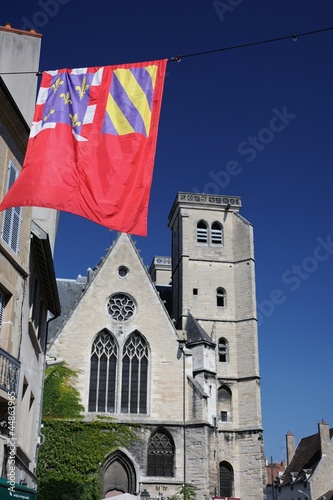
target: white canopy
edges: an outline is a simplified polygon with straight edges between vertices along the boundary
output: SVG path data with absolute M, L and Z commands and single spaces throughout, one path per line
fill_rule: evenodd
M 128 493 L 124 493 L 124 494 L 117 495 L 103 500 L 138 500 L 139 497 Z

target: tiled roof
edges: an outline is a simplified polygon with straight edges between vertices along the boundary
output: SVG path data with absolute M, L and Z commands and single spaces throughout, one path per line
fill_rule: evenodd
M 281 463 L 267 463 L 266 466 L 266 485 L 271 487 L 272 483 L 272 477 L 273 479 L 273 483 L 277 477 L 280 473 L 284 473 L 284 472 L 286 468 L 286 464 L 284 460 L 283 459 Z
M 43 36 L 34 30 L 32 29 L 29 31 L 18 29 L 12 28 L 10 24 L 8 23 L 4 26 L 0 26 L 0 31 L 5 31 L 23 35 L 36 37 L 40 38 Z

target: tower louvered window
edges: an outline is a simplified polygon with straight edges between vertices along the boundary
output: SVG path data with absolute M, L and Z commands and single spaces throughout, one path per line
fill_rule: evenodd
M 160 429 L 154 433 L 153 433 L 149 441 L 148 450 L 148 465 L 147 472 L 148 476 L 154 476 L 169 477 L 173 476 L 173 467 L 175 448 L 172 439 L 168 434 L 161 429 Z
M 208 228 L 206 222 L 202 221 L 199 221 L 197 225 L 197 242 L 200 243 L 207 243 L 208 241 Z
M 99 333 L 94 342 L 92 347 L 91 356 L 90 381 L 89 398 L 89 403 L 88 410 L 94 412 L 115 412 L 115 396 L 116 376 L 117 354 L 117 347 L 114 338 L 106 329 Z
M 18 252 L 19 240 L 20 227 L 21 221 L 21 214 L 22 210 L 21 207 L 13 207 L 5 210 L 3 215 L 2 238 L 16 254 Z M 6 193 L 9 190 L 16 180 L 18 176 L 19 172 L 11 161 L 8 168 L 8 177 Z
M 148 370 L 148 348 L 145 340 L 138 332 L 134 332 L 126 342 L 123 350 L 122 365 L 122 379 L 121 402 L 121 412 L 126 413 L 147 413 L 147 392 Z
M 222 225 L 218 222 L 214 222 L 211 226 L 211 243 L 213 244 L 222 245 L 223 243 L 223 230 Z

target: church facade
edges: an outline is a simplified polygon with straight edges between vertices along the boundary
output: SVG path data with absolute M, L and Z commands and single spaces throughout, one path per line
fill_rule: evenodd
M 111 450 L 103 465 L 103 496 L 109 498 L 123 492 L 137 494 L 145 490 L 154 498 L 168 499 L 186 482 L 197 487 L 197 499 L 228 498 L 258 500 L 263 498 L 264 458 L 260 395 L 253 244 L 253 226 L 240 215 L 241 201 L 238 197 L 214 196 L 179 192 L 168 217 L 172 236 L 172 257 L 155 257 L 148 271 L 129 235 L 120 234 L 98 267 L 88 272 L 87 279 L 59 280 L 58 284 L 63 316 L 54 321 L 49 344 L 49 356 L 66 362 L 78 375 L 76 386 L 85 409 L 85 418 L 92 420 L 98 415 L 110 415 L 118 422 L 142 424 L 139 440 L 127 449 Z

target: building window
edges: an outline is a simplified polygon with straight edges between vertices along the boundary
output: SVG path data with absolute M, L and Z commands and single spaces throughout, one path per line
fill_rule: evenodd
M 208 243 L 208 228 L 206 222 L 201 220 L 201 221 L 198 222 L 197 227 L 197 243 Z
M 220 338 L 218 341 L 218 346 L 219 362 L 227 362 L 228 360 L 228 343 L 226 339 L 224 338 Z
M 91 354 L 90 381 L 89 398 L 88 411 L 97 412 L 115 412 L 115 393 L 116 375 L 117 353 L 117 348 L 116 343 L 112 335 L 106 330 L 102 330 L 97 336 L 93 344 Z
M 123 266 L 120 266 L 118 269 L 118 273 L 119 277 L 126 277 L 129 271 L 127 267 Z
M 147 393 L 148 371 L 148 347 L 146 341 L 138 332 L 134 332 L 126 342 L 123 350 L 122 363 L 122 379 L 121 402 L 121 412 L 126 413 L 147 413 Z
M 193 288 L 193 295 L 198 295 L 198 289 L 197 288 Z
M 6 302 L 6 298 L 3 292 L 0 289 L 0 347 L 2 344 L 2 327 L 4 319 L 5 308 Z
M 22 210 L 21 207 L 14 207 L 5 210 L 3 217 L 2 234 L 2 238 L 17 255 L 18 252 L 19 242 L 19 238 L 21 219 L 21 214 Z M 16 180 L 19 174 L 17 169 L 11 161 L 8 168 L 8 176 L 6 193 L 9 190 Z
M 134 299 L 130 296 L 126 294 L 122 293 L 116 293 L 109 298 L 107 305 L 108 314 L 112 317 L 111 318 L 119 322 L 122 322 L 130 319 L 133 317 L 135 310 L 135 303 Z
M 136 331 L 129 336 L 124 345 L 122 357 L 119 357 L 117 341 L 107 329 L 103 329 L 96 337 L 92 345 L 90 361 L 90 378 L 88 412 L 119 412 L 119 404 L 122 413 L 147 413 L 148 362 L 148 345 L 140 333 Z
M 221 421 L 223 422 L 227 422 L 228 420 L 228 415 L 226 411 L 221 411 Z
M 220 463 L 220 496 L 225 497 L 232 497 L 233 493 L 233 486 L 234 478 L 233 469 L 231 465 L 227 462 L 224 461 Z
M 216 301 L 217 307 L 225 307 L 226 301 L 226 293 L 224 289 L 222 288 L 218 288 L 216 292 Z
M 148 476 L 152 476 L 169 477 L 173 476 L 173 466 L 175 450 L 173 440 L 169 434 L 161 429 L 159 429 L 151 435 L 148 446 L 147 473 Z
M 221 245 L 223 244 L 223 229 L 222 225 L 218 222 L 214 222 L 211 226 L 211 242 L 212 244 Z
M 35 333 L 40 343 L 41 348 L 44 350 L 46 338 L 46 329 L 47 307 L 43 298 L 43 290 L 42 283 L 38 267 L 34 257 L 34 252 L 32 252 L 30 256 L 30 267 L 29 290 L 29 304 L 30 310 L 29 319 L 30 325 L 32 325 Z
M 232 394 L 228 386 L 221 386 L 218 390 L 218 409 L 221 417 L 221 421 L 228 421 L 230 420 L 231 412 L 231 408 Z

